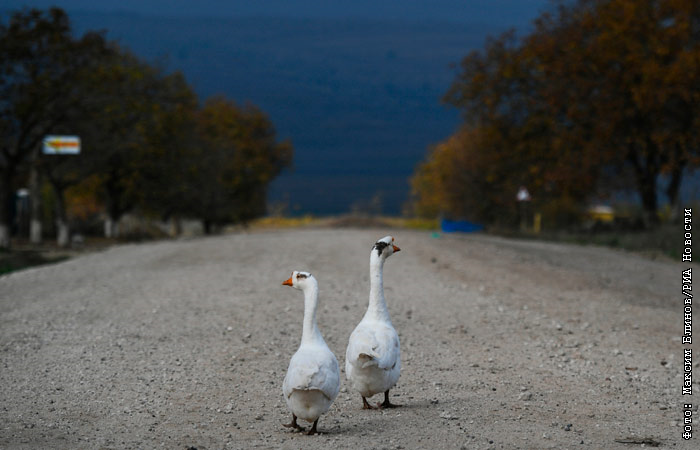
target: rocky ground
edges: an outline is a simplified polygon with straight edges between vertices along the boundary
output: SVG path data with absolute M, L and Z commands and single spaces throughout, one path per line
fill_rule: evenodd
M 218 237 L 120 246 L 50 265 L 0 276 L 0 448 L 208 449 L 231 448 L 533 448 L 568 448 L 625 449 L 658 444 L 667 448 L 696 448 L 700 434 L 690 443 L 681 440 L 682 347 L 681 264 L 607 249 L 502 239 L 480 235 L 441 235 L 406 230 L 321 228 L 232 234 Z M 345 380 L 334 406 L 319 422 L 320 436 L 306 436 L 281 427 L 290 417 L 280 391 L 287 363 L 300 342 L 303 294 L 281 284 L 294 269 L 312 271 L 320 283 L 319 327 L 343 368 L 346 339 L 367 308 L 369 251 L 375 239 L 391 233 L 402 250 L 385 264 L 385 291 L 393 322 L 401 337 L 403 370 L 391 400 L 404 406 L 393 410 L 362 411 L 360 395 L 347 391 Z

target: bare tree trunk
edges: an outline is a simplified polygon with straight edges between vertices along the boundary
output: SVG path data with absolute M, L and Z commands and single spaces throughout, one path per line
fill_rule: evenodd
M 40 244 L 42 240 L 41 202 L 41 190 L 40 185 L 41 183 L 39 171 L 34 163 L 31 168 L 30 177 L 30 193 L 31 209 L 30 232 L 30 242 L 33 244 Z
M 113 223 L 110 217 L 106 216 L 104 222 L 104 237 L 107 238 L 112 238 L 113 234 Z
M 115 238 L 119 238 L 121 235 L 121 233 L 120 218 L 115 218 L 114 216 L 111 220 L 112 224 L 112 237 Z
M 64 194 L 63 190 L 58 188 L 54 184 L 54 189 L 56 200 L 56 216 L 57 238 L 57 245 L 60 247 L 67 247 L 69 243 L 69 237 L 70 237 L 68 224 L 66 216 L 66 212 Z
M 3 170 L 0 174 L 0 249 L 10 250 L 10 204 L 12 196 L 12 188 L 9 170 Z
M 4 223 L 0 223 L 0 249 L 10 250 L 10 231 L 9 227 L 5 224 Z
M 657 212 L 658 206 L 656 188 L 656 176 L 649 176 L 642 179 L 639 186 L 639 190 L 641 197 L 643 209 L 644 210 L 643 217 L 644 224 L 646 228 L 653 228 L 659 223 Z
M 171 219 L 171 229 L 170 233 L 171 237 L 177 237 L 181 235 L 182 233 L 182 222 L 179 216 L 172 216 Z
M 40 244 L 42 241 L 43 230 L 42 229 L 42 223 L 40 220 L 32 218 L 30 225 L 30 242 L 33 244 Z
M 111 217 L 107 216 L 104 222 L 104 236 L 107 238 L 118 238 L 120 233 L 119 232 L 119 220 Z
M 67 247 L 69 243 L 69 228 L 67 222 L 63 219 L 57 219 L 56 225 L 57 227 L 57 245 L 63 248 Z
M 645 228 L 652 228 L 658 225 L 659 221 L 657 213 L 658 208 L 657 195 L 657 183 L 659 172 L 658 165 L 656 159 L 656 152 L 649 149 L 656 149 L 650 139 L 648 139 L 647 147 L 640 149 L 633 145 L 630 149 L 628 159 L 634 168 L 638 194 L 640 195 L 643 211 L 642 217 Z
M 105 236 L 107 238 L 118 238 L 120 234 L 120 219 L 124 212 L 118 206 L 118 202 L 114 193 L 115 189 L 107 188 L 106 209 L 106 217 L 104 226 Z
M 670 205 L 671 212 L 670 221 L 673 223 L 677 222 L 681 213 L 681 209 L 679 199 L 679 194 L 685 162 L 675 164 L 671 172 L 669 184 L 666 190 L 666 194 Z

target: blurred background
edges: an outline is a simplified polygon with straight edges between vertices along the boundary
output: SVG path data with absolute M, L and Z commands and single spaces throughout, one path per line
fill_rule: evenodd
M 635 234 L 634 248 L 663 247 L 665 253 L 678 256 L 682 242 L 672 226 L 683 220 L 683 209 L 698 202 L 698 132 L 700 100 L 700 3 L 692 0 L 487 0 L 287 1 L 34 1 L 6 0 L 0 8 L 0 247 L 44 244 L 53 239 L 61 247 L 75 246 L 94 236 L 116 239 L 219 232 L 233 225 L 257 223 L 309 223 L 324 217 L 381 218 L 385 223 L 451 231 L 487 230 L 505 235 L 601 238 L 615 246 Z

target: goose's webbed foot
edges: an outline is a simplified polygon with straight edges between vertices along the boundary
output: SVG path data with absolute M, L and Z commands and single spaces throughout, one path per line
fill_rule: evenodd
M 289 428 L 293 428 L 298 431 L 303 431 L 306 429 L 298 424 L 296 415 L 293 414 L 293 418 L 291 422 L 288 424 L 282 424 L 284 427 Z M 315 428 L 315 423 L 314 426 Z
M 364 396 L 362 396 L 363 404 L 362 410 L 363 409 L 377 409 L 377 407 L 375 407 L 369 404 Z
M 384 393 L 385 397 L 385 398 L 383 403 L 377 403 L 377 407 L 380 409 L 389 408 L 395 408 L 400 407 L 403 405 L 395 404 L 391 403 L 389 400 L 389 390 L 388 390 Z
M 313 435 L 318 433 L 317 428 L 318 419 L 315 420 L 311 428 L 306 434 L 309 435 Z

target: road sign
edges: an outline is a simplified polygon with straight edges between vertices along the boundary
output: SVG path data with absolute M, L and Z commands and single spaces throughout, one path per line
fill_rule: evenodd
M 46 136 L 43 141 L 43 154 L 50 154 L 63 155 L 66 154 L 79 154 L 81 143 L 79 136 L 53 136 Z
M 532 201 L 529 193 L 527 189 L 523 186 L 522 185 L 519 189 L 516 197 L 518 202 Z

